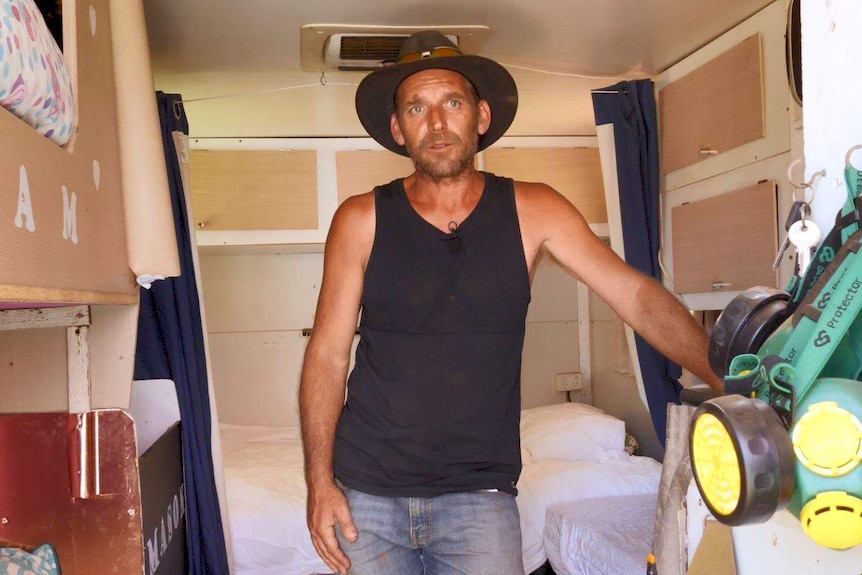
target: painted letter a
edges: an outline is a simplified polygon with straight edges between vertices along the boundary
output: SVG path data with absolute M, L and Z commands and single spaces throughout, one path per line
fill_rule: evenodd
M 77 196 L 73 191 L 70 195 L 66 186 L 62 185 L 63 207 L 63 239 L 71 239 L 73 244 L 78 244 L 78 239 L 76 217 L 76 212 Z
M 34 219 L 28 179 L 25 167 L 22 165 L 19 171 L 19 191 L 17 209 L 15 220 L 15 225 L 19 228 L 24 228 L 30 232 L 34 232 L 36 228 Z

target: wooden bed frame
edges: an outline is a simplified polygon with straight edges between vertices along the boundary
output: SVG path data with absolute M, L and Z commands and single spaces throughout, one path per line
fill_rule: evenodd
M 6 110 L 0 109 L 0 269 L 0 308 L 40 308 L 74 304 L 92 305 L 90 333 L 92 407 L 128 407 L 134 354 L 139 278 L 179 276 L 173 221 L 141 0 L 64 0 L 64 57 L 71 74 L 76 110 L 76 126 L 71 141 L 62 149 Z M 67 410 L 65 390 L 54 389 L 57 379 L 66 388 L 64 341 L 46 329 L 22 335 L 8 330 L 0 340 L 4 392 L 0 397 L 0 412 Z
M 0 441 L 4 446 L 4 477 L 0 498 L 6 508 L 0 538 L 27 547 L 53 541 L 64 573 L 143 573 L 143 547 L 134 424 L 124 411 L 130 404 L 137 327 L 139 286 L 153 279 L 180 275 L 173 218 L 147 42 L 142 0 L 63 0 L 64 57 L 72 79 L 77 121 L 71 141 L 62 148 L 4 109 L 0 108 L 0 410 Z M 31 486 L 59 495 L 59 499 L 33 496 Z

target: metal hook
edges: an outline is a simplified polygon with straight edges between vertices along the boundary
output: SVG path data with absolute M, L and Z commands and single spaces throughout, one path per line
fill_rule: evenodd
M 847 152 L 845 156 L 845 168 L 853 166 L 850 160 L 852 154 L 857 150 L 862 149 L 862 145 L 855 145 L 850 148 Z
M 814 201 L 815 193 L 814 195 L 813 184 L 817 177 L 825 177 L 827 173 L 825 169 L 812 173 L 808 181 L 804 183 L 799 183 L 793 180 L 792 173 L 793 168 L 803 160 L 797 159 L 790 163 L 787 170 L 787 178 L 790 184 L 794 187 L 793 196 L 793 201 L 801 201 L 796 199 L 796 189 L 811 189 L 811 199 L 809 200 L 803 199 L 804 202 L 810 204 Z
M 325 71 L 321 71 L 320 78 L 320 84 L 323 86 L 327 85 L 326 84 L 325 75 Z
M 172 104 L 174 116 L 175 116 L 175 119 L 180 120 L 182 117 L 182 111 L 181 109 L 182 101 L 178 100 L 174 100 Z

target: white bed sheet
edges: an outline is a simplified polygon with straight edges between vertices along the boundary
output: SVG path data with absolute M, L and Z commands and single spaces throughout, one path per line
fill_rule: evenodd
M 662 465 L 648 457 L 630 456 L 622 452 L 617 457 L 601 462 L 546 460 L 524 465 L 518 484 L 519 493 L 517 499 L 520 517 L 523 545 L 523 556 L 525 571 L 529 573 L 543 565 L 548 558 L 543 541 L 547 511 L 552 507 L 565 502 L 618 495 L 657 494 Z
M 548 510 L 544 535 L 545 546 L 551 566 L 558 575 L 641 575 L 645 569 L 647 556 L 651 548 L 655 529 L 657 494 L 642 494 L 599 498 L 574 501 L 555 506 Z
M 304 481 L 301 442 L 298 427 L 263 427 L 220 424 L 228 512 L 234 563 L 234 575 L 310 575 L 330 572 L 314 550 L 306 524 L 305 504 L 307 492 Z M 546 460 L 524 465 L 518 485 L 519 493 L 517 500 L 522 530 L 524 566 L 527 574 L 538 568 L 548 559 L 543 540 L 547 510 L 558 504 L 576 500 L 617 495 L 657 493 L 661 465 L 651 458 L 632 456 L 622 452 L 601 462 Z
M 274 428 L 270 427 L 237 426 L 222 424 L 220 428 L 224 465 L 228 514 L 234 561 L 234 575 L 307 575 L 330 572 L 314 550 L 306 524 L 306 489 L 303 473 L 303 461 L 299 429 L 295 427 Z

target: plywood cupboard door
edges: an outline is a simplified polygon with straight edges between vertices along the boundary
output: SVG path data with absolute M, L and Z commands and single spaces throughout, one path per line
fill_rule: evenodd
M 771 267 L 777 251 L 777 222 L 776 185 L 774 181 L 766 181 L 753 186 L 698 201 L 680 205 L 671 209 L 674 287 L 678 293 L 695 293 L 742 290 L 757 285 L 777 287 L 777 274 Z
M 369 192 L 376 186 L 385 184 L 397 178 L 409 176 L 414 170 L 412 160 L 389 151 L 369 150 L 336 151 L 338 199 L 339 206 L 345 199 L 351 196 Z
M 318 223 L 317 154 L 312 150 L 288 151 L 238 151 L 232 150 L 220 151 L 192 150 L 190 166 L 192 201 L 198 228 L 206 230 L 254 230 L 317 229 Z
M 546 183 L 557 190 L 574 204 L 589 223 L 608 223 L 600 161 L 598 148 L 491 148 L 485 151 L 485 169 L 490 172 L 522 181 Z
M 757 33 L 749 37 L 730 49 L 659 91 L 662 172 L 666 174 L 759 139 L 765 136 L 764 94 L 762 64 L 761 35 Z

